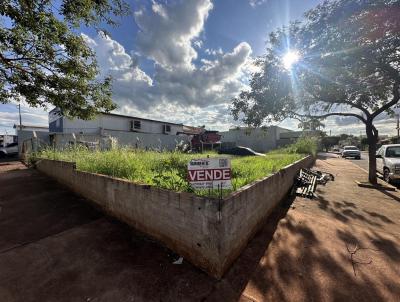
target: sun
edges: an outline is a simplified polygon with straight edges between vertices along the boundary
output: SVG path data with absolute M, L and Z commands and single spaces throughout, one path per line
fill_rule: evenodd
M 300 57 L 299 52 L 295 50 L 290 50 L 283 56 L 282 60 L 283 64 L 286 69 L 291 69 L 292 65 L 295 63 L 299 61 Z

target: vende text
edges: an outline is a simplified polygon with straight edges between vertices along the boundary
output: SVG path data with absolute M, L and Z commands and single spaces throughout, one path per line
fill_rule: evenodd
M 206 181 L 225 180 L 229 180 L 230 178 L 231 171 L 228 167 L 228 169 L 217 169 L 197 170 L 189 170 L 188 173 L 189 171 L 188 177 L 190 182 L 201 181 Z

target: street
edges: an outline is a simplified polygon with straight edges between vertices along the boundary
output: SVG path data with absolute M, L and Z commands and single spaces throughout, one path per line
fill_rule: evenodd
M 364 151 L 363 153 L 362 151 L 362 155 L 360 160 L 358 160 L 351 158 L 347 160 L 349 160 L 353 163 L 355 164 L 367 172 L 369 169 L 368 162 L 369 164 L 369 159 L 368 152 Z M 399 189 L 400 189 L 400 182 L 393 182 L 395 183 L 391 183 L 391 184 Z M 382 177 L 378 172 L 378 178 L 379 176 L 382 180 Z
M 361 159 L 359 160 L 353 158 L 349 158 L 350 161 L 358 166 L 363 169 L 367 171 L 368 171 L 368 165 L 369 159 L 368 152 L 364 151 L 362 151 Z

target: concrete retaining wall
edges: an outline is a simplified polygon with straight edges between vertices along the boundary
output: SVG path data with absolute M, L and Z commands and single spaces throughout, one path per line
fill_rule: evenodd
M 287 195 L 293 185 L 293 181 L 298 171 L 302 168 L 311 167 L 314 162 L 314 158 L 309 156 L 290 165 L 282 169 L 276 173 L 263 179 L 254 182 L 234 192 L 223 201 L 221 214 L 222 218 L 221 233 L 222 247 L 220 256 L 222 260 L 221 269 L 223 271 L 227 270 L 231 264 L 240 254 L 254 234 L 259 230 L 271 212 Z
M 104 211 L 137 229 L 157 239 L 195 265 L 201 268 L 216 278 L 220 278 L 244 248 L 253 235 L 262 224 L 272 210 L 285 196 L 292 185 L 294 176 L 301 167 L 309 167 L 313 161 L 313 157 L 307 157 L 283 169 L 277 173 L 247 186 L 225 198 L 220 202 L 216 199 L 199 197 L 189 193 L 179 193 L 150 186 L 134 183 L 121 179 L 76 170 L 74 163 L 48 160 L 40 160 L 36 165 L 38 170 L 50 176 L 101 207 Z

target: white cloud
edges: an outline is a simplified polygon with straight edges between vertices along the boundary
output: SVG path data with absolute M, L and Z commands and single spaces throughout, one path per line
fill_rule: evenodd
M 206 50 L 205 48 L 205 53 L 209 55 L 215 56 L 219 54 L 223 54 L 223 50 L 221 48 L 215 49 L 211 49 L 207 48 Z
M 205 39 L 202 35 L 207 18 L 213 7 L 211 0 L 179 0 L 168 4 L 152 1 L 150 9 L 135 11 L 135 20 L 140 29 L 134 51 L 129 52 L 118 42 L 102 34 L 92 37 L 82 34 L 89 46 L 95 50 L 102 77 L 110 74 L 113 78 L 113 99 L 120 106 L 119 111 L 123 113 L 158 119 L 184 123 L 190 125 L 204 125 L 217 130 L 225 130 L 235 123 L 229 113 L 229 100 L 243 89 L 247 88 L 246 84 L 251 74 L 259 70 L 251 56 L 252 50 L 249 44 L 245 42 L 239 43 L 233 50 L 225 52 L 220 48 L 203 50 L 209 56 L 198 63 L 198 49 L 202 48 Z M 357 134 L 365 129 L 363 125 L 353 120 L 338 120 L 331 118 L 326 121 L 326 130 L 332 129 L 334 133 L 350 133 Z M 23 123 L 47 125 L 47 113 L 40 109 L 31 109 L 23 106 Z M 2 112 L 0 103 L 0 127 L 9 127 L 18 122 L 18 113 Z M 395 122 L 391 118 L 377 121 L 378 128 L 382 134 L 394 133 Z M 140 61 L 143 57 L 154 61 L 154 74 L 150 76 L 140 68 Z M 281 123 L 281 127 L 297 128 L 298 122 L 289 120 Z M 265 0 L 249 0 L 249 4 L 254 7 L 267 1 Z
M 150 77 L 138 67 L 138 59 L 134 56 L 126 53 L 125 49 L 120 43 L 101 33 L 97 37 L 91 38 L 83 33 L 82 35 L 88 45 L 89 46 L 96 51 L 96 55 L 98 63 L 100 66 L 101 78 L 110 74 L 118 85 L 131 84 L 135 84 L 135 86 L 152 86 L 152 81 Z
M 203 45 L 203 41 L 201 40 L 195 40 L 193 43 L 193 44 L 196 48 L 201 49 Z
M 3 134 L 7 131 L 8 134 L 14 134 L 15 132 L 13 128 L 13 124 L 19 124 L 19 115 L 18 110 L 13 108 L 18 103 L 13 102 L 10 104 L 0 104 L 0 134 Z M 28 106 L 25 102 L 21 102 L 21 108 L 22 124 L 25 125 L 48 126 L 48 113 L 42 108 L 33 108 Z M 13 110 L 11 113 L 11 108 Z
M 192 41 L 198 37 L 202 31 L 209 12 L 213 7 L 211 0 L 186 0 L 170 5 L 163 5 L 153 1 L 152 10 L 150 11 L 139 10 L 134 14 L 136 22 L 140 29 L 138 36 L 137 47 L 139 52 L 143 55 L 154 60 L 159 64 L 166 68 L 178 68 L 193 69 L 192 61 L 197 58 L 197 53 L 192 45 Z
M 229 100 L 247 85 L 242 79 L 248 72 L 250 57 L 252 51 L 250 45 L 245 42 L 239 43 L 232 51 L 224 53 L 221 48 L 215 51 L 211 60 L 204 61 L 199 65 L 195 66 L 194 61 L 197 57 L 197 53 L 194 47 L 201 48 L 202 44 L 199 36 L 203 29 L 204 23 L 212 6 L 210 0 L 190 0 L 176 3 L 171 6 L 164 5 L 154 2 L 150 11 L 143 10 L 136 12 L 135 18 L 142 30 L 137 41 L 137 48 L 134 54 L 129 54 L 121 44 L 107 36 L 101 35 L 90 37 L 83 35 L 89 46 L 95 50 L 101 71 L 101 76 L 111 74 L 113 78 L 113 99 L 119 106 L 121 112 L 155 118 L 171 119 L 190 124 L 202 123 L 210 124 L 213 110 L 218 107 L 218 120 L 227 122 L 227 118 L 222 118 L 221 111 L 231 120 L 230 116 L 227 111 Z M 154 73 L 151 77 L 140 69 L 138 62 L 143 56 L 154 61 Z M 202 117 L 192 120 L 187 112 L 197 113 L 202 112 Z
M 109 37 L 100 34 L 94 38 L 83 35 L 89 46 L 95 50 L 101 71 L 101 77 L 110 74 L 113 78 L 113 98 L 120 106 L 129 105 L 143 111 L 151 109 L 156 105 L 168 103 L 177 106 L 193 105 L 200 107 L 205 107 L 212 104 L 223 103 L 227 101 L 246 86 L 240 79 L 246 70 L 247 63 L 250 59 L 251 49 L 250 45 L 245 42 L 240 43 L 230 52 L 216 55 L 214 60 L 204 62 L 201 66 L 191 69 L 175 67 L 171 70 L 155 63 L 155 73 L 153 79 L 138 67 L 136 58 L 126 52 L 123 46 Z
M 268 0 L 249 0 L 250 7 L 251 5 L 253 8 L 266 2 Z

